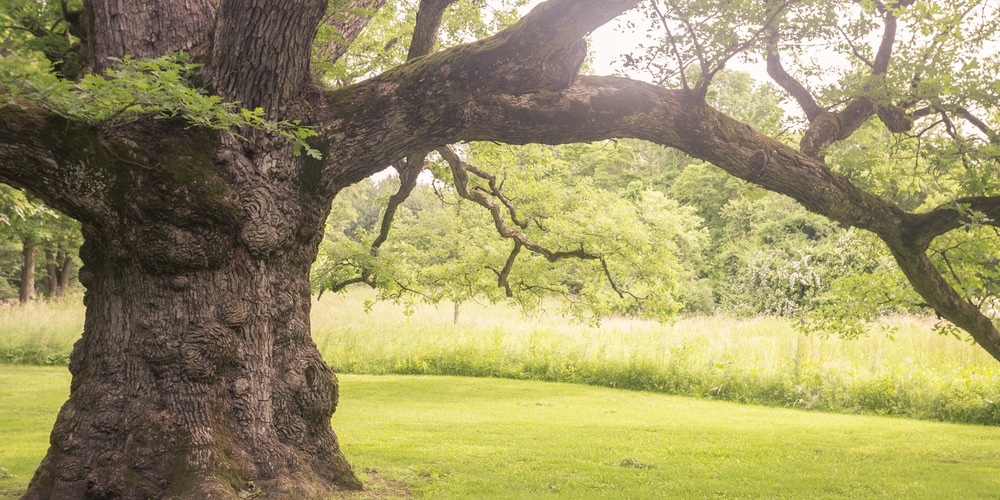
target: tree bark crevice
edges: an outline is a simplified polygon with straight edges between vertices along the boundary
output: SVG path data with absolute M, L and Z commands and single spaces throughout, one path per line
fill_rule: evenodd
M 281 117 L 280 109 L 301 93 L 310 79 L 309 62 L 312 52 L 312 42 L 318 30 L 318 24 L 326 12 L 327 2 L 323 0 L 296 0 L 292 1 L 272 0 L 222 0 L 219 6 L 219 14 L 213 38 L 212 57 L 208 70 L 212 87 L 224 100 L 240 102 L 243 107 L 250 109 L 261 107 L 273 117 Z

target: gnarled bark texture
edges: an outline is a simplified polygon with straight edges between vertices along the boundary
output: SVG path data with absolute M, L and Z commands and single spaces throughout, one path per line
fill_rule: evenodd
M 19 157 L 24 174 L 0 169 L 0 179 L 30 190 L 82 222 L 84 237 L 81 276 L 87 310 L 84 332 L 71 357 L 72 391 L 52 431 L 50 449 L 32 481 L 26 498 L 241 498 L 261 491 L 275 498 L 321 498 L 336 490 L 362 487 L 341 452 L 329 422 L 338 402 L 338 382 L 311 340 L 309 267 L 314 260 L 333 193 L 317 189 L 313 177 L 321 166 L 295 156 L 286 142 L 251 131 L 243 142 L 228 134 L 186 129 L 186 124 L 168 120 L 144 120 L 103 133 L 36 110 L 0 109 L 8 143 L 0 147 L 1 164 Z M 267 108 L 275 118 L 307 118 L 296 101 L 307 83 L 309 45 L 326 2 L 259 2 L 165 1 L 154 4 L 97 0 L 87 3 L 92 63 L 99 71 L 111 57 L 147 57 L 209 43 L 214 33 L 210 81 L 227 99 Z M 216 10 L 230 15 L 216 23 Z
M 84 223 L 81 281 L 86 287 L 87 314 L 83 338 L 75 345 L 70 367 L 73 377 L 70 399 L 61 411 L 51 439 L 52 446 L 32 482 L 27 498 L 225 498 L 260 490 L 290 498 L 319 498 L 335 487 L 360 487 L 340 451 L 329 422 L 338 401 L 337 379 L 321 359 L 311 339 L 309 325 L 310 291 L 308 271 L 323 232 L 324 206 L 310 203 L 297 173 L 303 162 L 281 143 L 254 162 L 239 143 L 183 129 L 183 123 L 145 124 L 144 133 L 157 132 L 128 142 L 144 143 L 127 161 L 147 166 L 135 169 L 114 160 L 93 167 L 110 176 L 103 205 L 107 211 Z

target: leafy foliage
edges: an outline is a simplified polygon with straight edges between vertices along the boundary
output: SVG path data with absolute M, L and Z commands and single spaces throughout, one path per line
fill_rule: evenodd
M 405 62 L 413 33 L 419 1 L 415 0 L 391 1 L 376 12 L 361 9 L 345 12 L 337 5 L 344 2 L 331 2 L 327 22 L 323 23 L 314 45 L 313 73 L 317 79 L 339 85 L 348 85 L 375 75 Z M 518 19 L 518 9 L 527 4 L 529 0 L 459 0 L 449 7 L 442 20 L 438 41 L 439 47 L 448 47 L 484 38 L 511 24 Z M 343 36 L 336 28 L 333 21 L 337 15 L 363 15 L 372 17 L 365 29 L 350 45 L 346 53 L 335 61 L 326 60 L 329 44 L 343 43 Z
M 682 307 L 681 297 L 690 289 L 707 235 L 693 209 L 685 208 L 659 192 L 634 186 L 628 197 L 596 187 L 591 178 L 574 174 L 578 166 L 562 158 L 560 149 L 537 146 L 515 148 L 477 143 L 468 150 L 469 159 L 492 170 L 516 212 L 506 214 L 532 242 L 557 251 L 583 251 L 593 258 L 548 261 L 545 256 L 527 252 L 510 269 L 505 283 L 497 284 L 511 255 L 511 242 L 499 238 L 490 215 L 480 207 L 460 198 L 454 189 L 432 180 L 422 185 L 397 214 L 391 240 L 373 256 L 374 226 L 365 227 L 360 223 L 368 209 L 359 210 L 348 205 L 351 194 L 335 207 L 321 259 L 314 271 L 314 281 L 320 289 L 334 288 L 360 275 L 381 289 L 383 298 L 413 297 L 410 291 L 430 301 L 483 299 L 494 302 L 510 298 L 529 309 L 539 306 L 546 296 L 561 296 L 574 316 L 585 317 L 627 313 L 640 316 L 669 317 Z M 442 164 L 434 167 L 435 177 L 448 175 Z M 486 192 L 492 188 L 482 182 L 471 188 Z M 606 150 L 607 144 L 594 144 L 593 150 Z M 376 188 L 369 185 L 363 188 L 373 195 Z M 570 157 L 579 158 L 579 147 Z
M 251 110 L 240 108 L 238 103 L 228 103 L 193 86 L 191 82 L 199 65 L 191 62 L 185 52 L 153 59 L 137 60 L 126 57 L 103 76 L 88 74 L 76 83 L 56 75 L 47 62 L 36 58 L 11 56 L 0 58 L 0 106 L 39 106 L 65 117 L 103 127 L 110 128 L 142 118 L 182 118 L 192 126 L 232 131 L 239 137 L 238 129 L 245 127 L 279 135 L 293 144 L 296 154 L 303 152 L 315 158 L 321 157 L 319 151 L 309 146 L 307 139 L 316 135 L 312 129 L 302 126 L 296 121 L 268 121 L 262 108 Z
M 37 200 L 30 199 L 21 191 L 0 183 L 0 298 L 17 297 L 21 278 L 20 274 L 23 261 L 22 253 L 25 245 L 39 245 L 45 250 L 62 250 L 64 255 L 73 255 L 81 243 L 81 239 L 79 223 L 49 208 Z

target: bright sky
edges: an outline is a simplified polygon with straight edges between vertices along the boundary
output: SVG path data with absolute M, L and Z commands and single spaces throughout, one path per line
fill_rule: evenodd
M 624 70 L 619 60 L 622 54 L 636 51 L 638 46 L 647 40 L 646 32 L 642 31 L 627 31 L 625 23 L 629 18 L 633 19 L 636 25 L 643 26 L 642 18 L 636 9 L 627 12 L 596 30 L 591 36 L 590 49 L 593 59 L 592 66 L 596 75 L 620 75 Z M 727 64 L 727 68 L 750 73 L 754 78 L 762 81 L 768 79 L 763 62 L 756 64 L 743 63 L 733 60 Z M 627 74 L 633 79 L 649 81 L 651 76 L 647 74 Z M 532 0 L 524 10 L 525 13 L 544 0 Z
M 630 15 L 635 15 L 634 11 L 630 11 L 617 19 L 605 25 L 593 33 L 590 48 L 594 59 L 593 63 L 596 75 L 616 75 L 615 68 L 620 70 L 620 66 L 613 66 L 613 60 L 621 54 L 633 50 L 645 38 L 639 34 L 616 32 L 615 28 L 621 20 Z M 532 0 L 520 11 L 525 14 L 544 0 Z
M 635 51 L 638 45 L 644 42 L 646 38 L 644 33 L 628 32 L 624 31 L 624 21 L 629 17 L 638 17 L 635 11 L 631 11 L 611 22 L 606 24 L 594 32 L 591 37 L 590 45 L 595 73 L 601 75 L 614 75 L 624 70 L 618 60 L 622 54 Z M 634 78 L 643 79 L 645 75 L 630 75 Z

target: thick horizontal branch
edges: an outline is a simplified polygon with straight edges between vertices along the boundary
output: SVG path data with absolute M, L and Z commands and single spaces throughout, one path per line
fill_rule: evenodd
M 913 242 L 915 246 L 926 248 L 934 238 L 971 223 L 978 223 L 1000 227 L 1000 196 L 984 196 L 980 197 L 966 197 L 936 208 L 929 212 L 919 215 L 915 223 L 908 227 L 906 240 Z M 975 219 L 972 214 L 981 214 L 985 219 Z
M 556 253 L 537 246 L 505 220 L 502 204 L 481 192 L 468 189 L 468 171 L 445 145 L 463 141 L 496 141 L 514 144 L 540 143 L 559 144 L 617 138 L 637 138 L 674 148 L 715 165 L 735 176 L 796 200 L 808 209 L 838 222 L 874 232 L 888 245 L 918 292 L 945 318 L 966 329 L 1000 360 L 1000 343 L 996 329 L 975 310 L 957 304 L 964 301 L 927 259 L 925 238 L 920 236 L 956 224 L 943 214 L 931 217 L 907 213 L 890 201 L 856 187 L 848 178 L 827 168 L 818 156 L 820 150 L 852 133 L 878 110 L 871 100 L 861 96 L 837 113 L 821 113 L 814 121 L 799 152 L 708 106 L 697 94 L 620 78 L 575 76 L 579 61 L 574 38 L 592 28 L 585 24 L 576 28 L 573 19 L 600 21 L 582 14 L 592 11 L 618 12 L 633 2 L 549 1 L 539 6 L 520 23 L 490 39 L 428 55 L 364 83 L 321 96 L 319 132 L 335 149 L 327 156 L 324 179 L 335 187 L 354 182 L 416 150 L 437 149 L 452 165 L 457 187 L 467 186 L 463 195 L 489 209 L 500 234 L 551 260 L 570 257 L 596 258 L 582 250 Z
M 557 96 L 495 96 L 475 103 L 467 108 L 466 129 L 459 137 L 464 140 L 493 140 L 514 143 L 561 143 L 587 141 L 616 137 L 639 138 L 678 149 L 694 157 L 710 162 L 735 176 L 795 199 L 810 210 L 842 223 L 872 231 L 888 245 L 917 292 L 944 318 L 966 330 L 992 355 L 1000 360 L 1000 336 L 992 323 L 950 286 L 926 255 L 927 235 L 943 231 L 960 223 L 956 213 L 939 212 L 931 216 L 906 213 L 893 203 L 856 187 L 845 176 L 831 171 L 819 160 L 771 139 L 713 109 L 684 91 L 662 89 L 648 84 L 609 77 L 583 77 Z M 994 199 L 965 199 L 969 206 L 992 217 L 997 211 Z
M 678 149 L 692 156 L 711 162 L 735 176 L 796 199 L 812 211 L 825 215 L 836 221 L 896 237 L 909 216 L 894 204 L 857 188 L 845 177 L 828 169 L 821 161 L 803 154 L 719 112 L 682 90 L 663 89 L 646 83 L 612 77 L 581 77 L 575 84 L 557 95 L 496 96 L 469 104 L 462 121 L 467 129 L 456 135 L 459 140 L 492 140 L 515 144 L 538 143 L 556 144 L 626 137 L 642 139 Z
M 335 148 L 328 156 L 324 177 L 330 185 L 347 185 L 366 177 L 416 150 L 424 150 L 429 143 L 437 147 L 455 142 L 449 139 L 457 132 L 456 121 L 461 119 L 461 108 L 469 102 L 486 95 L 556 92 L 572 83 L 586 55 L 585 35 L 636 4 L 640 0 L 550 0 L 539 5 L 517 23 L 489 38 L 426 55 L 364 82 L 314 96 L 311 101 L 316 112 L 316 129 Z M 357 155 L 360 150 L 369 155 Z
M 106 198 L 112 185 L 111 175 L 106 171 L 108 151 L 103 148 L 96 132 L 91 128 L 71 122 L 40 108 L 0 107 L 0 182 L 25 190 L 41 199 L 50 206 L 78 220 L 85 221 L 96 221 L 106 217 L 110 213 Z

